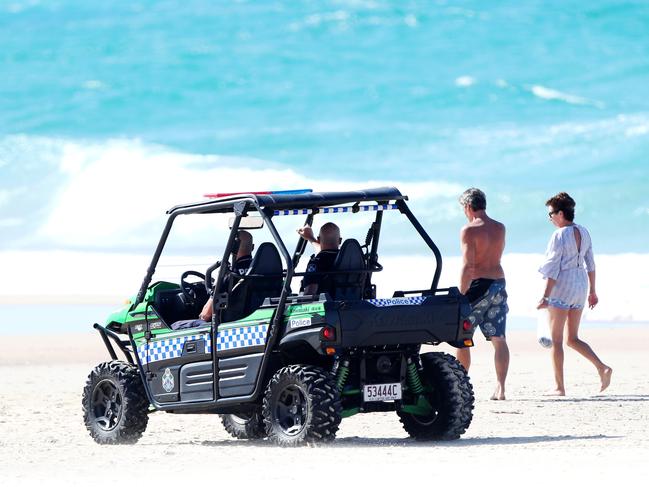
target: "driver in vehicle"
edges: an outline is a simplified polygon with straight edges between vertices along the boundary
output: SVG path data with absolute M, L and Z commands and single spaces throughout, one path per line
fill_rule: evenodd
M 340 236 L 340 230 L 338 226 L 331 222 L 327 222 L 320 229 L 319 236 L 316 238 L 311 227 L 307 225 L 297 230 L 300 236 L 312 244 L 318 253 L 316 255 L 312 255 L 306 269 L 306 274 L 303 279 L 301 289 L 306 295 L 312 295 L 318 293 L 331 292 L 330 288 L 328 276 L 319 273 L 332 272 L 339 249 L 342 240 Z
M 252 261 L 252 252 L 254 249 L 253 237 L 250 233 L 241 229 L 238 233 L 238 249 L 232 271 L 242 275 L 249 269 Z M 198 319 L 182 320 L 174 322 L 171 326 L 172 329 L 177 330 L 197 327 L 210 324 L 212 319 L 213 298 L 211 296 L 205 304 L 202 309 Z
M 236 257 L 232 271 L 243 275 L 247 271 L 251 264 L 252 260 L 252 252 L 254 249 L 253 237 L 250 233 L 244 230 L 240 230 L 238 233 L 238 248 Z M 206 321 L 211 321 L 212 315 L 213 298 L 211 296 L 205 304 L 199 316 L 200 319 Z

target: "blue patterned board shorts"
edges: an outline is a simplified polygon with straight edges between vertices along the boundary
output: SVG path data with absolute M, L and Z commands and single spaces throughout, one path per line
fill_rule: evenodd
M 507 294 L 505 288 L 505 279 L 498 279 L 493 281 L 484 295 L 472 304 L 472 311 L 468 318 L 471 323 L 480 327 L 482 333 L 488 341 L 493 337 L 505 337 L 506 319 L 506 315 L 509 310 L 507 303 Z

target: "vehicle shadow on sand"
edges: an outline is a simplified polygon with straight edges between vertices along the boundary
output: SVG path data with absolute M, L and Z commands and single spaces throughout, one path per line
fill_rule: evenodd
M 408 438 L 383 438 L 345 437 L 337 438 L 331 443 L 315 445 L 320 448 L 379 447 L 402 447 L 419 448 L 442 447 L 455 447 L 497 445 L 510 445 L 544 443 L 584 440 L 599 440 L 621 438 L 621 436 L 593 435 L 587 436 L 564 435 L 557 436 L 545 435 L 541 436 L 495 437 L 473 438 L 463 438 L 454 441 L 432 442 L 423 442 Z M 203 446 L 226 447 L 250 447 L 275 446 L 264 440 L 245 441 L 237 440 L 208 441 L 200 442 Z
M 385 439 L 353 437 L 337 439 L 331 446 L 336 447 L 360 446 L 369 447 L 401 446 L 404 447 L 454 447 L 494 445 L 509 445 L 543 443 L 582 440 L 597 440 L 615 438 L 610 436 L 600 435 L 582 436 L 566 435 L 556 436 L 544 435 L 542 436 L 523 436 L 501 437 L 463 438 L 454 441 L 434 442 L 422 442 L 411 439 Z

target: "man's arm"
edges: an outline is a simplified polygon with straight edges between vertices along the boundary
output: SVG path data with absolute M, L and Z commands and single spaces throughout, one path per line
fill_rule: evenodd
M 319 242 L 315 237 L 312 229 L 309 225 L 305 225 L 305 226 L 298 229 L 297 231 L 300 236 L 312 244 L 317 254 L 321 251 L 321 247 Z
M 313 283 L 315 284 L 310 284 L 304 287 L 304 294 L 307 295 L 314 295 L 317 293 L 318 285 L 317 283 Z
M 464 227 L 461 231 L 460 239 L 463 262 L 460 279 L 460 290 L 464 295 L 468 290 L 474 275 L 476 264 L 476 242 L 470 227 Z
M 320 269 L 318 256 L 312 255 L 306 268 L 306 272 L 302 282 L 303 288 L 303 293 L 306 295 L 314 295 L 318 292 L 319 283 L 322 279 L 322 275 L 313 275 L 313 273 L 316 273 L 322 269 Z
M 210 297 L 204 306 L 199 316 L 201 320 L 207 321 L 211 321 L 212 319 L 212 313 L 213 299 Z

